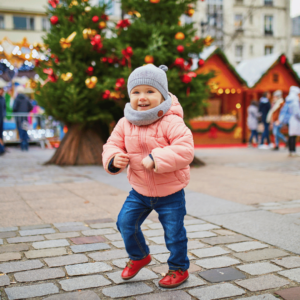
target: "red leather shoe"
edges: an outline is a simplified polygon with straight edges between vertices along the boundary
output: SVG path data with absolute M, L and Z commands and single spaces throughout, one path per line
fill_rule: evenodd
M 162 278 L 159 282 L 159 286 L 166 288 L 173 288 L 178 286 L 185 282 L 189 277 L 189 275 L 188 270 L 184 271 L 180 270 L 175 271 L 169 270 L 169 271 L 164 278 Z
M 152 259 L 150 253 L 148 256 L 141 260 L 135 261 L 130 259 L 128 262 L 121 275 L 122 279 L 127 280 L 132 278 L 144 267 L 150 263 Z

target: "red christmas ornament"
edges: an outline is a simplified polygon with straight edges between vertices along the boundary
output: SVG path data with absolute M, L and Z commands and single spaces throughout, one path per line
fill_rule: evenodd
M 100 51 L 103 46 L 103 45 L 101 41 L 101 36 L 98 34 L 97 34 L 92 38 L 91 39 L 91 45 L 93 46 L 93 50 L 98 51 L 96 52 L 100 52 Z
M 107 59 L 108 63 L 112 64 L 114 62 L 113 58 L 109 58 Z
M 109 20 L 109 16 L 105 14 L 102 14 L 100 18 L 105 21 L 108 21 Z
M 205 63 L 205 61 L 203 59 L 199 59 L 198 64 L 199 67 L 202 67 Z
M 125 58 L 129 58 L 133 55 L 133 51 L 132 47 L 128 46 L 125 50 L 124 48 L 121 53 L 123 54 Z
M 117 30 L 119 28 L 123 28 L 123 29 L 128 27 L 130 26 L 130 22 L 129 19 L 125 19 L 118 21 L 118 22 L 116 26 Z
M 108 59 L 107 57 L 103 57 L 102 60 L 103 63 L 105 63 L 109 60 Z
M 180 45 L 178 47 L 177 45 L 177 50 L 180 54 L 181 53 L 184 51 L 184 46 Z
M 40 64 L 40 61 L 37 59 L 35 59 L 35 65 L 37 68 Z
M 281 64 L 285 64 L 286 62 L 286 56 L 284 55 L 283 54 L 280 58 L 280 60 Z
M 104 99 L 108 99 L 110 96 L 110 91 L 109 90 L 105 90 L 103 94 L 102 95 L 103 100 Z
M 54 17 L 53 15 L 50 19 L 51 24 L 54 25 L 55 25 L 59 22 L 59 18 L 58 17 L 54 15 Z
M 87 68 L 86 73 L 90 76 L 92 76 L 94 71 L 94 68 L 91 66 Z
M 174 63 L 175 65 L 180 67 L 183 68 L 184 66 L 184 62 L 186 61 L 182 58 L 176 58 Z
M 198 36 L 195 36 L 193 40 L 194 42 L 200 39 Z
M 70 15 L 69 20 L 70 22 L 74 22 L 74 18 L 73 15 Z
M 126 58 L 124 57 L 120 60 L 120 64 L 123 66 L 127 65 L 126 64 Z
M 187 84 L 191 82 L 192 80 L 192 78 L 186 74 L 185 74 L 181 76 L 181 80 L 182 82 Z
M 125 81 L 124 78 L 120 78 L 116 80 L 115 89 L 115 90 L 119 90 L 121 88 L 125 85 Z
M 59 2 L 59 0 L 49 0 L 48 2 L 53 8 L 57 8 L 56 7 Z
M 193 78 L 197 77 L 197 74 L 194 72 L 189 72 L 187 75 L 191 78 Z
M 48 77 L 46 81 L 56 82 L 57 80 L 57 78 L 55 74 L 54 73 L 54 72 L 52 68 L 48 68 L 50 69 L 43 69 L 43 72 L 46 74 L 48 74 Z
M 99 21 L 99 17 L 97 16 L 93 16 L 92 19 L 93 22 L 96 23 Z
M 54 61 L 57 65 L 59 63 L 59 59 L 56 57 Z

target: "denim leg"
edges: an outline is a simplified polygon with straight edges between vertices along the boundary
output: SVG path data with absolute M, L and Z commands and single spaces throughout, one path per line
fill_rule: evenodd
M 265 138 L 267 139 L 267 143 L 270 144 L 269 133 L 269 123 L 264 122 L 264 129 L 261 140 L 261 144 L 264 144 L 264 140 Z
M 177 269 L 186 270 L 189 268 L 189 260 L 187 254 L 187 243 L 188 241 L 184 224 L 184 216 L 186 215 L 185 198 L 184 190 L 180 191 L 167 197 L 160 197 L 156 203 L 155 202 L 154 208 L 159 215 L 159 219 L 164 229 L 165 233 L 165 240 L 167 248 L 170 252 L 170 256 L 168 260 L 169 269 L 172 270 L 179 270 Z
M 149 249 L 146 243 L 140 227 L 152 210 L 147 202 L 147 198 L 150 199 L 139 194 L 136 191 L 132 190 L 126 200 L 118 216 L 117 227 L 121 234 L 125 244 L 125 247 L 130 259 L 135 260 L 140 260 L 146 257 L 149 253 Z
M 277 148 L 279 145 L 278 130 L 278 126 L 274 124 L 273 127 L 273 133 L 275 140 L 275 144 Z
M 256 130 L 254 130 L 254 136 L 256 140 L 257 145 L 259 141 L 258 136 L 258 131 Z
M 278 138 L 279 139 L 280 139 L 286 143 L 287 141 L 286 137 L 281 132 L 282 125 L 279 125 L 278 128 L 277 132 Z
M 249 140 L 250 145 L 252 142 L 252 140 L 254 136 L 254 130 L 251 130 L 251 134 Z

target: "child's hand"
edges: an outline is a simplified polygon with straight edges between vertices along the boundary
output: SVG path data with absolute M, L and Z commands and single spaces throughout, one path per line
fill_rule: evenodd
M 148 156 L 144 158 L 141 163 L 147 170 L 150 170 L 154 168 L 154 161 Z
M 113 166 L 117 168 L 120 168 L 121 169 L 126 167 L 129 162 L 129 155 L 127 154 L 125 154 L 121 153 L 123 154 L 118 154 L 114 157 Z

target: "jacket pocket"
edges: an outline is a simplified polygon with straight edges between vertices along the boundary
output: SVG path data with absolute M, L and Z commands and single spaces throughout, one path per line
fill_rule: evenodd
M 175 170 L 175 175 L 177 178 L 181 183 L 185 183 L 186 181 L 186 176 L 182 170 L 177 170 L 176 172 Z

